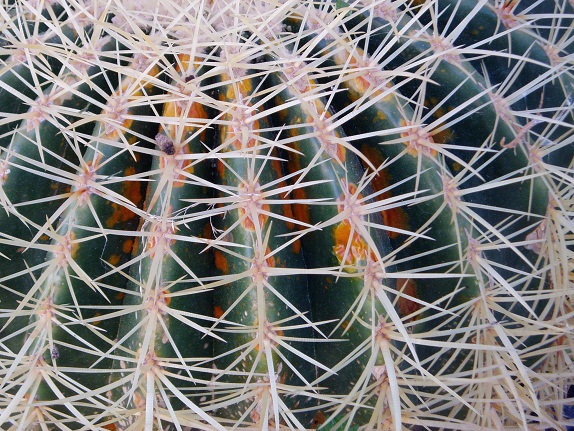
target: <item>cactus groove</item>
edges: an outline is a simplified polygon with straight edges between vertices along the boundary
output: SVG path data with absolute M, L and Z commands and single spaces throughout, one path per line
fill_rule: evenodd
M 570 0 L 201 0 L 102 0 L 46 1 L 2 0 L 0 17 L 0 430 L 109 430 L 322 430 L 326 431 L 415 430 L 563 430 L 573 425 L 574 350 L 574 73 L 574 8 Z

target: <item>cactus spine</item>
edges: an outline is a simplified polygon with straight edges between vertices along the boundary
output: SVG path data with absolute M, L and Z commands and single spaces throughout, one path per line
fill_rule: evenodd
M 572 283 L 574 132 L 572 55 L 574 31 L 573 3 L 565 0 L 395 0 L 302 0 L 115 1 L 3 1 L 0 12 L 0 430 L 419 430 L 562 430 L 572 423 L 574 293 Z

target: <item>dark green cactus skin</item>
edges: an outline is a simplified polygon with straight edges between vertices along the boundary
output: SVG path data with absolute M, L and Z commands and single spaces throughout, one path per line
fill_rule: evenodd
M 62 118 L 56 124 L 46 121 L 40 121 L 36 124 L 34 115 L 28 120 L 24 120 L 8 147 L 1 154 L 3 169 L 10 169 L 9 175 L 2 183 L 3 200 L 13 209 L 1 212 L 2 240 L 0 252 L 7 258 L 0 263 L 0 279 L 7 290 L 3 295 L 2 309 L 15 309 L 27 303 L 26 297 L 34 294 L 33 287 L 35 283 L 26 268 L 38 271 L 46 254 L 46 238 L 47 228 L 43 225 L 59 207 L 58 195 L 66 192 L 67 183 L 65 176 L 53 182 L 49 176 L 61 169 L 65 172 L 70 169 L 70 163 L 79 165 L 78 156 L 70 137 L 60 131 L 74 121 L 74 117 Z M 117 84 L 118 75 L 112 72 L 107 77 L 100 67 L 95 66 L 86 73 L 94 79 L 91 84 L 83 83 L 79 86 L 76 96 L 65 95 L 60 103 L 66 108 L 96 113 L 106 96 L 105 92 L 98 91 L 97 88 L 106 89 L 111 93 Z M 2 315 L 2 328 L 0 332 L 0 340 L 16 352 L 22 344 L 22 338 L 15 337 L 27 323 L 27 316 L 14 319 Z M 75 133 L 87 135 L 93 131 L 93 124 L 85 123 L 75 129 Z M 40 211 L 36 205 L 26 205 L 26 203 L 44 199 L 49 197 L 54 199 L 41 204 Z M 116 41 L 110 41 L 104 50 L 118 49 Z M 16 246 L 11 245 L 11 237 L 23 241 Z M 20 277 L 13 277 L 21 271 L 26 272 Z
M 12 15 L 15 5 L 4 1 L 2 19 L 35 35 L 42 31 L 41 55 L 19 63 L 14 28 L 4 35 L 0 53 L 0 430 L 43 430 L 306 430 L 343 431 L 424 429 L 522 429 L 566 426 L 559 409 L 568 402 L 563 388 L 573 383 L 571 287 L 574 138 L 572 41 L 559 45 L 552 28 L 520 26 L 513 12 L 540 13 L 559 36 L 572 34 L 572 2 L 552 0 L 553 7 L 530 1 L 484 2 L 457 0 L 374 2 L 328 1 L 289 7 L 265 21 L 231 9 L 214 0 L 181 14 L 198 22 L 193 43 L 185 44 L 185 27 L 177 22 L 155 46 L 156 23 L 139 30 L 120 21 L 121 10 L 106 11 L 83 30 L 56 5 L 33 17 Z
M 203 288 L 201 280 L 213 274 L 213 254 L 205 249 L 210 238 L 209 218 L 203 217 L 194 220 L 189 214 L 206 207 L 202 203 L 198 208 L 193 202 L 211 197 L 211 188 L 201 182 L 210 175 L 210 160 L 185 160 L 184 156 L 204 153 L 203 142 L 213 140 L 209 132 L 199 133 L 197 127 L 179 127 L 166 123 L 155 136 L 156 147 L 150 171 L 144 208 L 149 215 L 141 224 L 130 264 L 131 280 L 128 284 L 124 306 L 135 307 L 136 311 L 122 315 L 117 339 L 121 340 L 122 349 L 116 349 L 111 353 L 116 357 L 114 368 L 119 371 L 114 381 L 127 377 L 122 370 L 142 367 L 149 368 L 155 363 L 173 373 L 169 380 L 178 387 L 189 387 L 188 402 L 196 403 L 205 398 L 205 386 L 211 376 L 205 371 L 180 371 L 187 358 L 195 358 L 196 363 L 212 356 L 212 338 L 207 329 L 212 323 L 212 290 Z M 137 407 L 146 394 L 146 373 L 142 372 L 131 380 L 116 389 L 114 399 L 120 399 L 127 408 Z M 162 109 L 165 118 L 179 118 L 183 116 L 199 119 L 208 117 L 205 108 L 198 103 L 167 102 Z M 179 396 L 170 398 L 173 407 L 181 409 L 186 404 Z M 182 317 L 175 317 L 170 310 L 176 310 L 186 314 Z M 149 330 L 157 325 L 155 336 L 149 337 Z M 164 364 L 164 360 L 174 362 Z
M 465 121 L 456 122 L 445 130 L 414 130 L 412 134 L 404 133 L 404 137 L 413 141 L 420 136 L 429 142 L 429 147 L 411 148 L 406 156 L 404 142 L 395 143 L 402 135 L 377 136 L 356 140 L 356 146 L 377 161 L 376 166 L 388 159 L 396 160 L 384 171 L 395 183 L 400 178 L 412 178 L 409 182 L 398 184 L 391 193 L 399 195 L 415 190 L 426 190 L 426 195 L 436 197 L 410 207 L 407 214 L 396 215 L 400 227 L 416 232 L 430 226 L 431 240 L 420 239 L 402 253 L 414 255 L 438 249 L 436 241 L 447 248 L 424 259 L 428 265 L 464 263 L 463 253 L 469 245 L 467 235 L 475 239 L 480 238 L 480 230 L 501 223 L 508 213 L 530 206 L 531 214 L 545 215 L 548 202 L 548 191 L 542 179 L 521 179 L 521 175 L 530 165 L 529 155 L 510 147 L 497 152 L 491 158 L 486 154 L 478 164 L 472 160 L 474 154 L 469 148 L 484 148 L 483 142 L 491 142 L 493 149 L 521 139 L 510 120 L 499 117 L 484 91 L 488 87 L 485 80 L 472 67 L 455 56 L 439 62 L 436 71 L 428 76 L 433 82 L 426 87 L 426 102 L 434 100 L 441 103 L 443 116 L 454 110 L 465 116 Z M 394 95 L 390 94 L 352 117 L 344 126 L 352 133 L 404 128 L 415 115 L 408 107 L 404 107 Z M 414 281 L 417 296 L 429 302 L 437 301 L 457 289 L 462 283 L 465 287 L 457 301 L 464 302 L 480 295 L 478 284 L 479 273 L 476 278 Z M 511 276 L 513 272 L 530 271 L 536 264 L 536 255 L 516 248 L 504 248 L 486 254 L 492 261 L 510 266 L 504 276 Z M 429 42 L 423 41 L 407 44 L 406 37 L 394 47 L 394 59 L 389 62 L 389 67 L 399 67 L 409 61 L 430 56 L 433 48 Z M 370 36 L 368 49 L 373 55 L 391 31 L 389 23 L 379 18 L 371 20 L 363 14 L 362 29 L 366 30 L 365 20 L 370 23 Z M 474 175 L 468 175 L 463 183 L 457 184 L 456 188 L 469 191 L 461 199 L 460 208 L 456 208 L 444 192 L 446 181 L 468 168 L 473 170 Z M 351 100 L 356 101 L 362 97 L 360 90 L 364 85 L 359 78 L 341 84 L 346 91 L 334 101 L 336 108 L 342 110 Z M 497 179 L 501 175 L 507 175 L 517 180 L 508 185 L 494 188 L 490 193 L 477 193 L 472 190 Z M 504 233 L 508 235 L 527 229 L 534 230 L 540 219 L 522 219 Z M 416 79 L 401 86 L 401 94 L 415 98 Z M 438 320 L 431 320 L 422 325 L 416 325 L 414 330 L 422 332 L 440 324 Z M 483 219 L 477 223 L 484 225 L 477 232 L 468 221 L 468 216 Z M 399 235 L 392 241 L 394 248 L 399 248 L 409 235 Z M 416 262 L 412 261 L 398 267 L 403 270 L 416 270 Z M 467 275 L 473 272 L 472 268 L 461 266 L 457 271 Z M 334 54 L 332 62 L 341 64 L 345 57 Z M 527 309 L 517 307 L 512 311 L 528 315 Z M 546 304 L 539 302 L 536 311 L 542 312 Z M 442 150 L 448 144 L 462 149 Z M 435 214 L 432 223 L 428 224 L 428 214 Z M 358 25 L 362 22 L 355 17 L 350 23 Z M 538 345 L 541 341 L 533 336 L 531 342 Z
M 559 48 L 550 40 L 546 45 L 524 29 L 518 28 L 505 35 L 505 31 L 521 25 L 520 12 L 516 12 L 518 18 L 514 19 L 510 16 L 507 20 L 501 20 L 493 10 L 485 6 L 475 12 L 477 2 L 469 1 L 456 2 L 451 0 L 439 1 L 439 7 L 454 9 L 456 3 L 457 7 L 452 19 L 448 13 L 439 18 L 439 23 L 444 25 L 447 20 L 451 20 L 451 25 L 455 26 L 470 14 L 477 14 L 464 28 L 455 44 L 471 45 L 499 52 L 509 51 L 517 57 L 511 60 L 501 55 L 492 55 L 480 60 L 485 67 L 491 85 L 500 85 L 510 76 L 514 78 L 511 85 L 505 85 L 505 89 L 508 94 L 519 91 L 529 83 L 535 84 L 543 81 L 546 76 L 554 74 L 552 70 L 572 50 L 570 45 Z M 574 117 L 571 110 L 574 75 L 569 71 L 542 85 L 534 85 L 517 98 L 511 107 L 517 111 L 527 109 L 535 111 L 542 117 L 553 118 L 560 122 L 550 133 L 544 133 L 545 139 L 562 141 L 574 125 Z M 568 167 L 573 149 L 571 143 L 551 152 L 548 159 L 552 164 Z M 566 28 L 571 25 L 572 6 L 565 2 L 562 6 L 564 10 L 564 22 L 558 23 Z M 542 125 L 535 125 L 533 130 L 542 133 Z M 532 127 L 527 120 L 522 120 L 522 127 Z M 482 41 L 486 39 L 491 40 L 486 47 Z M 546 2 L 546 7 L 552 7 L 552 1 Z M 525 7 L 527 2 L 521 2 Z
M 229 372 L 216 379 L 236 383 L 239 392 L 247 382 L 269 381 L 268 373 L 275 377 L 280 393 L 289 394 L 290 390 L 284 387 L 308 386 L 316 377 L 314 364 L 306 364 L 293 352 L 299 352 L 309 357 L 315 357 L 313 342 L 313 329 L 308 327 L 309 317 L 311 309 L 306 277 L 302 274 L 280 274 L 283 268 L 287 271 L 304 267 L 300 240 L 285 244 L 285 235 L 294 233 L 295 225 L 290 220 L 293 216 L 289 200 L 275 202 L 279 197 L 275 189 L 285 187 L 283 167 L 274 151 L 270 153 L 276 160 L 257 159 L 270 151 L 260 147 L 273 139 L 267 119 L 262 118 L 253 122 L 254 137 L 245 141 L 237 128 L 226 126 L 220 128 L 215 144 L 221 153 L 243 152 L 243 156 L 218 160 L 215 171 L 217 182 L 230 190 L 219 191 L 220 209 L 224 215 L 216 224 L 222 238 L 232 238 L 235 243 L 245 248 L 232 249 L 238 256 L 219 248 L 216 252 L 216 267 L 223 280 L 236 274 L 244 276 L 216 289 L 214 293 L 214 309 L 220 318 L 237 326 L 226 325 L 230 330 L 227 334 L 221 322 L 216 330 L 222 339 L 214 341 L 214 365 L 217 370 Z M 221 85 L 217 87 L 219 99 L 231 104 L 252 97 L 251 93 L 259 83 L 257 79 L 247 79 L 234 86 L 227 85 L 223 74 Z M 241 403 L 222 409 L 220 415 L 237 419 L 247 412 L 256 421 L 265 409 L 264 401 L 259 404 Z M 312 398 L 305 399 L 301 395 L 283 400 L 293 412 L 316 405 Z M 299 423 L 308 424 L 314 415 L 312 411 L 296 414 Z M 232 111 L 228 116 L 230 121 L 240 113 Z M 280 401 L 271 397 L 267 401 L 276 405 Z M 250 178 L 255 178 L 254 187 L 249 188 Z M 228 354 L 242 347 L 241 353 Z
M 376 230 L 369 232 L 362 231 L 343 213 L 354 204 L 361 208 L 373 201 L 363 199 L 374 192 L 369 185 L 364 183 L 364 172 L 359 159 L 354 152 L 340 144 L 345 139 L 343 130 L 338 128 L 320 138 L 311 136 L 314 128 L 320 128 L 321 120 L 317 114 L 326 108 L 321 99 L 279 111 L 275 122 L 288 125 L 287 135 L 292 138 L 303 137 L 293 142 L 285 157 L 289 160 L 288 167 L 296 177 L 296 182 L 322 182 L 301 188 L 300 192 L 305 198 L 318 201 L 327 198 L 341 204 L 329 207 L 295 204 L 295 212 L 300 219 L 320 229 L 309 231 L 302 239 L 306 266 L 310 268 L 343 268 L 320 275 L 308 275 L 314 320 L 318 322 L 332 322 L 319 327 L 324 335 L 344 342 L 334 343 L 324 339 L 316 344 L 317 357 L 322 359 L 323 365 L 333 370 L 339 362 L 351 355 L 355 358 L 352 365 L 338 369 L 322 383 L 327 386 L 330 393 L 348 393 L 357 383 L 366 366 L 375 358 L 376 365 L 381 365 L 383 360 L 377 353 L 376 349 L 364 349 L 364 343 L 371 338 L 370 330 L 358 323 L 357 318 L 376 324 L 378 318 L 388 319 L 384 308 L 379 304 L 366 279 L 365 272 L 375 271 L 377 256 L 383 256 L 390 251 L 389 241 Z M 383 223 L 380 211 L 370 211 L 361 216 L 375 225 Z M 285 90 L 273 101 L 277 106 L 295 97 L 296 93 Z M 355 420 L 361 422 L 365 420 L 367 413 L 359 409 Z M 315 126 L 298 126 L 307 123 L 311 119 L 316 122 Z M 392 288 L 394 281 L 390 279 L 382 281 Z M 288 80 L 290 76 L 274 78 Z
M 127 151 L 122 151 L 123 144 L 135 145 L 141 136 L 153 137 L 158 128 L 154 124 L 126 119 L 116 128 L 97 123 L 92 135 L 93 139 L 83 156 L 83 171 L 77 172 L 86 179 L 86 188 L 73 189 L 68 208 L 60 217 L 57 233 L 73 241 L 71 248 L 71 261 L 58 269 L 54 269 L 37 292 L 36 297 L 38 301 L 50 301 L 53 306 L 62 308 L 60 317 L 62 324 L 52 330 L 50 342 L 44 354 L 44 360 L 61 371 L 77 367 L 84 368 L 88 365 L 94 369 L 91 374 L 68 372 L 78 386 L 71 389 L 59 385 L 58 390 L 69 396 L 75 396 L 88 388 L 94 390 L 108 383 L 112 359 L 103 355 L 109 348 L 109 344 L 118 332 L 119 319 L 106 317 L 107 307 L 117 310 L 124 300 L 127 279 L 119 272 L 114 272 L 115 268 L 122 267 L 131 257 L 134 240 L 133 232 L 138 226 L 139 218 L 134 211 L 142 208 L 145 191 L 141 182 L 128 180 L 130 176 L 137 176 L 149 171 L 150 157 L 134 156 Z M 55 400 L 59 397 L 44 383 L 35 395 L 41 400 Z M 152 113 L 151 105 L 128 108 L 126 115 L 148 115 Z M 137 86 L 135 92 L 140 97 L 153 97 L 159 87 L 149 85 L 140 92 Z M 114 202 L 102 197 L 102 188 L 108 193 L 127 198 L 127 202 L 118 201 Z M 84 415 L 90 416 L 102 410 L 80 406 L 78 410 Z M 73 323 L 77 313 L 87 324 L 76 329 Z M 103 234 L 102 229 L 111 229 L 125 234 Z M 132 79 L 127 78 L 121 84 L 125 92 Z M 46 259 L 58 260 L 52 251 Z M 86 283 L 85 279 L 98 280 L 91 285 Z M 56 244 L 63 241 L 57 237 L 51 241 Z M 123 177 L 123 181 L 112 179 L 118 175 Z M 109 145 L 110 141 L 116 141 L 120 146 Z M 111 102 L 106 109 L 113 109 Z M 123 95 L 116 93 L 118 100 Z M 94 256 L 98 256 L 99 262 L 94 260 Z
M 18 127 L 18 122 L 9 114 L 22 114 L 28 110 L 29 104 L 42 95 L 49 85 L 48 78 L 51 73 L 57 74 L 63 64 L 53 57 L 45 56 L 36 57 L 34 52 L 27 54 L 31 57 L 26 57 L 27 51 L 23 49 L 15 54 L 3 56 L 1 65 L 0 78 L 0 103 L 5 122 L 0 125 L 0 147 L 8 147 L 12 135 L 11 131 Z M 67 22 L 59 7 L 49 8 L 51 13 L 61 17 L 62 25 L 57 29 L 46 29 L 44 25 L 36 26 L 37 20 L 28 20 L 25 33 L 32 41 L 34 37 L 41 39 L 43 45 L 72 45 L 76 42 L 81 43 L 82 39 L 78 37 L 76 29 Z M 48 9 L 44 12 L 48 16 Z M 30 85 L 33 81 L 37 85 Z

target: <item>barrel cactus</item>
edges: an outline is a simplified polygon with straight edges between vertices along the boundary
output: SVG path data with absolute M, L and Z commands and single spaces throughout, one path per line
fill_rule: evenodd
M 574 340 L 573 240 L 574 164 L 574 8 L 568 0 L 147 0 L 4 0 L 0 12 L 0 430 L 546 430 L 563 430 L 573 424 Z

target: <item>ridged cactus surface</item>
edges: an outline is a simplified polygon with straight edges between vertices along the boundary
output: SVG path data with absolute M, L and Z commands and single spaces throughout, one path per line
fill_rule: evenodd
M 0 430 L 353 430 L 565 430 L 574 424 L 574 260 L 574 8 L 568 0 L 288 0 L 2 1 L 0 21 Z

